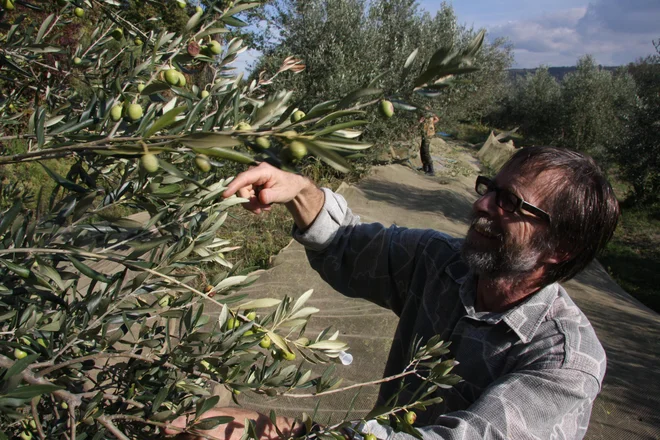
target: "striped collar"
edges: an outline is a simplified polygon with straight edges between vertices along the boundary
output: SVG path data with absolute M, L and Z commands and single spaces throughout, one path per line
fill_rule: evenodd
M 472 319 L 494 325 L 503 321 L 514 331 L 523 343 L 530 342 L 552 306 L 559 293 L 559 287 L 557 283 L 549 285 L 531 295 L 521 303 L 508 310 L 501 312 L 476 312 L 475 308 L 476 298 L 476 276 L 461 259 L 448 265 L 444 271 L 459 285 L 459 295 L 468 316 Z

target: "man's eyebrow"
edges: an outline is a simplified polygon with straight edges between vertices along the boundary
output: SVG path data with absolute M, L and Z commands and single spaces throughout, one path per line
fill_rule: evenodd
M 506 190 L 512 193 L 522 199 L 526 201 L 527 197 L 521 192 L 521 188 L 524 188 L 524 185 L 519 185 L 514 181 L 510 181 L 504 184 L 499 184 L 494 178 L 492 182 L 493 182 L 496 187 L 502 190 Z

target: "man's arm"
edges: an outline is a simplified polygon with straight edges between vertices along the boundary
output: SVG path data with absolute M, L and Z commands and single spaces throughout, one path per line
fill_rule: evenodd
M 229 197 L 235 194 L 239 196 L 251 200 L 243 206 L 256 214 L 269 210 L 272 203 L 280 203 L 285 205 L 290 212 L 298 228 L 304 232 L 314 221 L 323 207 L 324 201 L 324 193 L 311 181 L 307 178 L 280 170 L 266 163 L 261 163 L 260 165 L 238 175 L 229 185 L 223 193 L 223 197 Z
M 552 438 L 560 438 L 570 440 L 578 440 L 583 438 L 587 430 L 593 402 L 600 388 L 596 378 L 581 371 L 569 369 L 549 369 L 520 371 L 504 376 L 487 388 L 477 401 L 466 410 L 449 413 L 438 417 L 434 424 L 420 428 L 424 439 L 462 440 L 471 439 L 496 440 L 544 440 Z M 402 440 L 415 440 L 411 435 L 389 432 L 374 422 L 369 422 L 366 427 L 367 431 L 371 430 L 379 438 Z
M 262 440 L 275 440 L 283 438 L 278 434 L 278 430 L 283 434 L 284 438 L 300 436 L 303 432 L 303 426 L 292 418 L 282 417 L 276 417 L 277 427 L 272 423 L 269 417 L 251 410 L 233 407 L 225 408 L 213 408 L 205 413 L 203 419 L 222 416 L 235 418 L 232 422 L 220 425 L 210 430 L 196 432 L 195 434 L 183 432 L 188 422 L 185 416 L 180 417 L 173 421 L 165 430 L 165 434 L 172 436 L 178 440 L 200 440 L 208 438 L 219 438 L 227 440 L 240 440 L 245 433 L 245 420 L 254 420 L 258 438 Z
M 229 185 L 223 196 L 228 197 L 234 194 L 249 199 L 245 208 L 258 214 L 269 209 L 272 203 L 282 203 L 290 210 L 298 229 L 293 236 L 308 249 L 311 264 L 335 289 L 348 296 L 365 298 L 398 312 L 403 305 L 420 249 L 434 232 L 425 230 L 415 230 L 395 227 L 387 228 L 379 224 L 358 224 L 358 219 L 350 210 L 342 197 L 327 190 L 318 189 L 309 179 L 282 171 L 267 164 L 262 164 L 238 175 Z
M 577 370 L 563 369 L 521 371 L 504 376 L 487 389 L 474 404 L 466 410 L 453 412 L 440 416 L 433 425 L 418 427 L 425 440 L 471 440 L 475 439 L 490 440 L 546 440 L 552 438 L 560 438 L 568 440 L 581 440 L 586 433 L 593 402 L 599 390 L 598 381 L 592 376 Z M 208 411 L 205 418 L 221 415 L 231 415 L 237 419 L 229 425 L 222 425 L 206 433 L 218 438 L 239 439 L 243 432 L 242 421 L 246 418 L 256 420 L 261 439 L 273 440 L 278 437 L 275 428 L 267 417 L 251 411 L 231 408 Z M 359 427 L 360 432 L 374 434 L 378 439 L 415 440 L 410 434 L 395 433 L 373 420 Z M 285 433 L 293 431 L 294 436 L 302 434 L 296 430 L 292 419 L 278 418 L 278 428 Z M 185 419 L 181 418 L 172 423 L 175 427 L 185 427 Z M 169 433 L 174 434 L 175 430 L 169 429 Z

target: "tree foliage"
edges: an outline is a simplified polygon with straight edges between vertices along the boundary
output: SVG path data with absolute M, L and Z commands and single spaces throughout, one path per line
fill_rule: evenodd
M 553 76 L 549 74 L 547 68 L 541 67 L 534 74 L 530 74 L 519 80 L 513 85 L 513 96 L 507 108 L 508 117 L 520 125 L 521 131 L 524 135 L 537 139 L 544 143 L 556 140 L 560 133 L 561 125 L 561 112 L 562 108 L 560 103 L 561 91 L 560 85 Z
M 512 60 L 509 48 L 503 40 L 485 44 L 469 65 L 458 72 L 467 73 L 459 79 L 447 78 L 443 84 L 434 84 L 434 94 L 410 96 L 410 92 L 416 87 L 414 73 L 419 71 L 439 47 L 446 47 L 449 52 L 464 50 L 480 32 L 459 26 L 452 7 L 444 2 L 435 16 L 422 11 L 417 1 L 403 0 L 342 0 L 338 1 L 316 0 L 309 1 L 283 0 L 275 3 L 268 14 L 271 23 L 279 37 L 275 42 L 262 48 L 264 53 L 257 63 L 257 70 L 272 71 L 285 56 L 303 56 L 307 70 L 299 76 L 285 78 L 279 86 L 296 90 L 296 97 L 310 104 L 332 97 L 338 96 L 382 74 L 376 83 L 391 99 L 411 101 L 421 110 L 393 123 L 377 123 L 371 127 L 371 140 L 377 141 L 414 130 L 421 113 L 433 112 L 440 116 L 445 125 L 461 119 L 477 119 L 489 112 L 502 93 L 506 71 Z M 417 55 L 406 65 L 407 58 L 413 51 Z M 453 88 L 446 87 L 453 81 Z
M 585 56 L 578 61 L 577 70 L 566 75 L 562 83 L 561 103 L 562 109 L 562 142 L 567 145 L 589 153 L 602 159 L 624 139 L 626 127 L 625 120 L 631 112 L 636 98 L 635 83 L 631 76 L 622 70 L 615 75 L 598 67 L 592 56 Z
M 586 56 L 578 60 L 576 70 L 565 75 L 561 83 L 557 82 L 545 67 L 540 68 L 535 73 L 518 80 L 512 85 L 509 98 L 505 105 L 505 113 L 499 120 L 509 125 L 519 125 L 529 141 L 574 148 L 591 154 L 602 160 L 609 158 L 609 153 L 623 143 L 627 133 L 628 125 L 636 100 L 635 82 L 631 75 L 622 70 L 613 73 L 599 67 L 591 56 Z
M 634 193 L 632 198 L 635 203 L 651 204 L 660 201 L 660 39 L 656 44 L 656 53 L 638 61 L 628 66 L 628 70 L 636 82 L 638 98 L 635 104 L 634 111 L 627 122 L 629 135 L 624 144 L 614 150 L 613 155 L 619 165 L 622 177 L 632 184 Z
M 221 230 L 229 208 L 246 200 L 221 196 L 234 170 L 227 164 L 266 161 L 292 170 L 307 153 L 340 170 L 349 170 L 348 157 L 369 147 L 360 137 L 365 107 L 383 100 L 384 92 L 365 74 L 352 90 L 307 108 L 307 115 L 297 110 L 290 91 L 272 89 L 274 77 L 304 70 L 304 64 L 297 58 L 284 58 L 273 75 L 264 74 L 245 84 L 230 65 L 246 47 L 230 29 L 245 26 L 244 15 L 261 4 L 255 1 L 205 1 L 203 9 L 185 6 L 186 25 L 163 30 L 133 16 L 138 5 L 157 14 L 166 14 L 171 2 L 148 0 L 120 4 L 114 0 L 57 1 L 44 7 L 24 1 L 2 11 L 0 143 L 22 144 L 22 151 L 3 149 L 0 164 L 21 164 L 38 161 L 55 188 L 28 194 L 19 182 L 2 182 L 0 195 L 4 207 L 0 220 L 0 428 L 7 437 L 71 438 L 158 437 L 164 422 L 192 412 L 190 430 L 229 422 L 228 418 L 201 422 L 204 412 L 218 402 L 213 386 L 268 395 L 282 395 L 308 387 L 316 397 L 339 383 L 329 372 L 311 372 L 311 364 L 333 362 L 347 346 L 330 330 L 303 337 L 308 318 L 319 310 L 305 305 L 311 291 L 294 298 L 250 300 L 240 289 L 255 279 L 229 263 L 225 256 L 234 249 Z M 437 338 L 416 344 L 416 356 L 405 373 L 428 379 L 418 401 L 382 411 L 403 430 L 416 434 L 414 428 L 401 421 L 400 412 L 437 402 L 436 389 L 456 383 L 445 344 Z M 430 95 L 451 76 L 470 71 L 484 37 L 481 33 L 459 51 L 441 49 L 402 79 L 415 85 L 408 95 Z M 66 173 L 45 165 L 44 159 L 64 159 Z M 218 267 L 210 277 L 204 269 Z

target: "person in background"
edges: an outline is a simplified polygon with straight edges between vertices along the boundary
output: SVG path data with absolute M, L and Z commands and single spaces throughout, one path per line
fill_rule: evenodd
M 433 161 L 430 152 L 430 143 L 436 132 L 435 125 L 440 119 L 434 114 L 428 114 L 420 119 L 420 123 L 422 127 L 422 139 L 420 149 L 420 155 L 422 163 L 422 169 L 425 174 L 432 176 L 434 175 Z

